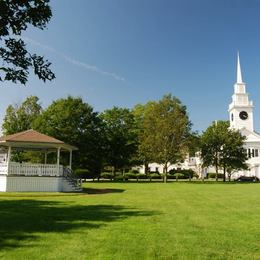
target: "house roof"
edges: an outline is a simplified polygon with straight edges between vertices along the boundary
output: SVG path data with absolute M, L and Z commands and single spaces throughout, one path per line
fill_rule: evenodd
M 25 131 L 10 135 L 0 137 L 0 146 L 2 143 L 2 145 L 7 143 L 12 144 L 16 144 L 16 147 L 19 144 L 23 146 L 26 144 L 35 146 L 35 145 L 39 146 L 44 145 L 42 146 L 51 145 L 51 147 L 60 147 L 62 148 L 76 150 L 77 148 L 73 146 L 66 144 L 62 141 L 44 134 L 43 134 L 32 129 Z

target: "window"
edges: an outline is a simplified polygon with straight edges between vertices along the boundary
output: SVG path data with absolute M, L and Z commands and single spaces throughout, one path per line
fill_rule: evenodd
M 248 158 L 251 158 L 251 152 L 249 148 L 248 151 Z
M 255 149 L 255 157 L 256 157 L 260 156 L 258 154 L 258 149 Z

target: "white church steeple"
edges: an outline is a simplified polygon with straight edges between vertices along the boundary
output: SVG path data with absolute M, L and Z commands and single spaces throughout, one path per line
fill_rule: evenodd
M 240 62 L 239 53 L 238 51 L 237 58 L 237 82 L 235 83 L 239 84 L 243 84 L 242 77 L 241 69 Z
M 243 82 L 242 77 L 240 61 L 239 53 L 238 52 L 237 61 L 237 78 L 236 82 L 234 86 L 234 93 L 232 97 L 232 102 L 229 106 L 230 121 L 230 125 L 232 128 L 239 129 L 245 128 L 251 131 L 254 131 L 253 124 L 253 102 L 249 101 L 248 94 L 246 91 L 246 84 Z

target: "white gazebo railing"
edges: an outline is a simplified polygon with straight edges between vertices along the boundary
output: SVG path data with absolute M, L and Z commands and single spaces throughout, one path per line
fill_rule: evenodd
M 6 163 L 0 163 L 0 174 L 3 175 L 3 174 L 6 175 L 8 170 L 8 164 Z
M 62 165 L 50 164 L 36 164 L 22 163 L 10 162 L 9 165 L 5 163 L 0 164 L 0 174 L 16 175 L 27 176 L 63 176 L 63 167 Z

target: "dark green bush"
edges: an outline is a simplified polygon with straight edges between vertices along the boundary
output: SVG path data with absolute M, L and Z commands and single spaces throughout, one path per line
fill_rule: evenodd
M 102 173 L 101 173 L 100 177 L 104 179 L 108 179 L 112 180 L 114 177 L 112 173 L 108 172 L 104 172 Z
M 182 173 L 175 173 L 173 176 L 176 178 L 180 179 L 184 179 L 185 177 L 186 176 Z
M 181 170 L 171 169 L 169 172 L 170 175 L 175 175 L 173 174 L 179 173 L 183 174 L 183 177 L 181 178 L 185 179 L 192 178 L 194 177 L 196 173 L 191 169 L 185 169 Z
M 137 174 L 129 172 L 130 173 L 126 173 L 125 176 L 126 178 L 131 179 L 136 179 L 136 176 Z
M 167 174 L 167 179 L 175 179 L 175 176 L 171 174 Z
M 152 174 L 156 174 L 158 175 L 161 174 L 157 171 L 151 171 L 148 173 Z
M 160 174 L 156 173 L 151 173 L 150 175 L 149 173 L 149 178 L 152 179 L 162 179 L 162 176 Z
M 139 179 L 147 179 L 147 176 L 146 175 L 142 173 L 138 173 L 137 175 L 136 173 L 136 178 Z
M 125 178 L 122 174 L 118 175 L 120 174 L 116 175 L 114 178 L 114 181 L 121 181 L 126 180 L 126 176 Z
M 140 171 L 136 170 L 133 169 L 128 172 L 134 174 L 139 174 L 139 172 Z
M 216 173 L 207 173 L 207 178 L 216 178 Z M 218 178 L 223 178 L 223 174 L 218 174 Z
M 96 176 L 92 176 L 94 175 L 90 173 L 88 169 L 77 169 L 74 171 L 77 177 L 81 179 L 86 179 L 95 177 Z

